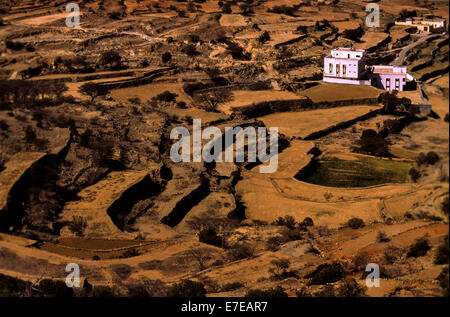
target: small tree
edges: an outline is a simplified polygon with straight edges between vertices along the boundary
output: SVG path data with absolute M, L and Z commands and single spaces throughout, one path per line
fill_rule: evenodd
M 86 219 L 80 216 L 74 216 L 73 215 L 72 220 L 69 224 L 69 229 L 70 231 L 78 236 L 82 236 L 84 231 L 87 227 L 88 226 L 87 221 Z
M 212 90 L 208 91 L 200 92 L 194 94 L 194 102 L 205 108 L 205 110 L 213 112 L 213 111 L 217 111 L 218 106 L 223 103 L 225 103 L 232 100 L 233 96 L 231 90 L 227 88 L 221 88 Z
M 275 267 L 270 268 L 269 271 L 273 276 L 274 278 L 278 279 L 283 277 L 287 275 L 288 270 L 290 266 L 290 262 L 289 259 L 279 259 L 271 261 L 271 264 Z
M 93 102 L 96 97 L 103 96 L 107 95 L 110 91 L 108 88 L 100 84 L 91 82 L 90 82 L 83 84 L 79 89 L 79 91 L 83 94 L 91 97 L 91 102 Z
M 378 231 L 377 238 L 377 242 L 383 243 L 391 241 L 390 240 L 390 239 L 384 231 L 380 231 L 379 233 Z
M 263 44 L 271 40 L 271 39 L 270 35 L 268 31 L 265 31 L 259 36 L 258 41 L 259 43 Z
M 437 248 L 434 263 L 437 264 L 448 264 L 449 262 L 449 236 L 448 234 L 445 238 L 443 243 Z
M 366 296 L 366 287 L 361 286 L 357 283 L 355 279 L 352 278 L 347 280 L 337 289 L 337 296 L 342 297 L 362 297 Z
M 165 64 L 171 61 L 172 57 L 172 54 L 170 52 L 166 52 L 162 54 L 161 58 L 163 63 Z
M 103 52 L 100 58 L 100 64 L 103 65 L 108 66 L 112 69 L 117 69 L 121 67 L 122 59 L 120 55 L 117 51 L 113 50 Z
M 353 229 L 358 229 L 364 227 L 365 225 L 364 221 L 362 219 L 354 217 L 347 221 L 347 226 Z
M 409 252 L 407 253 L 407 257 L 413 257 L 415 258 L 420 257 L 426 255 L 426 254 L 431 248 L 429 241 L 426 237 L 421 237 L 423 238 L 418 238 L 415 243 L 411 246 Z

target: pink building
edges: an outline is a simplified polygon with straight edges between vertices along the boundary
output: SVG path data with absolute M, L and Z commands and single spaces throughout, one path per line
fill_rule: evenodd
M 330 54 L 324 59 L 324 70 L 323 81 L 332 83 L 355 84 L 359 85 L 362 84 L 370 84 L 370 82 L 366 83 L 367 79 L 363 78 L 366 72 L 365 65 L 365 51 L 361 49 L 347 48 L 332 49 Z
M 405 84 L 406 86 L 407 66 L 377 66 L 372 66 L 371 73 L 371 85 L 381 89 L 392 91 L 390 90 L 394 90 L 403 91 Z
M 330 83 L 350 84 L 359 85 L 371 85 L 378 88 L 386 90 L 394 90 L 403 91 L 406 82 L 407 74 L 407 70 L 406 66 L 384 66 L 378 65 L 370 67 L 366 67 L 365 51 L 361 49 L 347 48 L 332 49 L 329 55 L 324 58 L 324 64 L 323 81 Z

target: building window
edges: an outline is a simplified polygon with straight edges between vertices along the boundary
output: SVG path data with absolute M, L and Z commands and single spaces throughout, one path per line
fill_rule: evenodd
M 386 90 L 390 90 L 390 78 L 386 78 Z
M 395 89 L 398 90 L 399 90 L 400 84 L 400 79 L 399 78 L 395 78 Z
M 339 76 L 340 76 L 340 64 L 336 64 L 336 75 Z
M 330 74 L 333 73 L 333 63 L 329 63 L 329 72 Z
M 342 72 L 344 77 L 346 74 L 346 66 L 345 63 L 342 67 Z

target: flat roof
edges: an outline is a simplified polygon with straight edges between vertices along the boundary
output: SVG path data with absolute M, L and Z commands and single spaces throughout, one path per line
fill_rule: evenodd
M 362 59 L 360 58 L 355 58 L 339 57 L 335 57 L 330 54 L 325 57 L 326 58 L 330 58 L 342 60 L 347 60 L 358 61 Z
M 365 50 L 363 49 L 359 49 L 344 47 L 341 47 L 337 48 L 333 48 L 332 51 L 344 51 L 361 52 L 365 52 Z
M 402 68 L 405 71 L 398 71 L 394 69 L 394 66 L 391 67 L 387 66 L 373 66 L 373 73 L 379 74 L 383 74 L 390 75 L 388 74 L 395 75 L 405 75 L 406 77 L 406 67 Z M 399 69 L 397 68 L 399 67 L 395 66 L 396 69 Z

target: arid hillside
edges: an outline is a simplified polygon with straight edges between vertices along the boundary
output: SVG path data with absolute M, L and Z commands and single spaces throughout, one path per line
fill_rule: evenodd
M 379 28 L 366 24 L 366 1 L 354 0 L 98 0 L 76 1 L 80 8 L 78 26 L 65 0 L 0 1 L 0 296 L 144 296 L 355 297 L 435 297 L 448 296 L 449 130 L 449 33 L 423 33 L 414 27 L 394 24 L 399 18 L 430 17 L 448 19 L 448 1 L 379 0 Z M 226 139 L 228 128 L 278 129 L 277 168 L 274 173 L 260 173 L 270 163 L 252 159 L 252 138 L 231 138 L 231 149 L 242 150 L 244 160 L 232 153 L 233 161 L 173 161 L 174 128 L 195 134 L 194 122 L 200 120 L 204 135 L 216 130 L 220 137 L 204 137 L 201 146 Z M 408 81 L 406 91 L 386 91 L 371 86 L 324 83 L 324 59 L 334 47 L 351 47 L 365 50 L 367 65 L 407 65 Z M 66 264 L 79 264 L 82 286 L 72 289 L 65 287 Z M 366 287 L 367 264 L 379 267 L 379 287 Z M 265 155 L 270 151 L 270 135 L 265 133 L 259 138 Z M 229 151 L 221 141 L 217 157 Z

